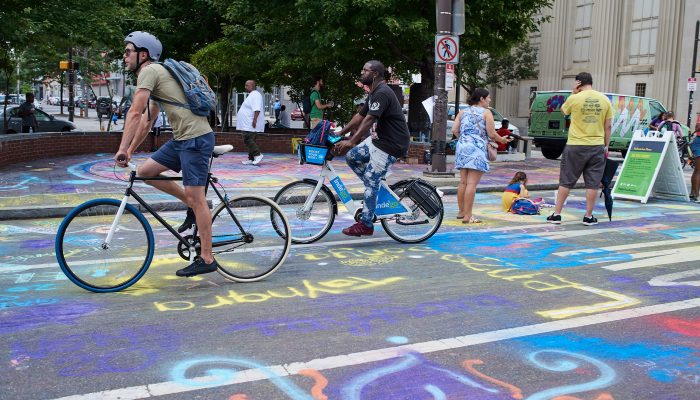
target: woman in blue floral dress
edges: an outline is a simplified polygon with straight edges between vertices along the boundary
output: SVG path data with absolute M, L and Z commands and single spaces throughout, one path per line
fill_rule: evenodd
M 477 186 L 484 172 L 489 171 L 489 163 L 487 153 L 487 135 L 494 141 L 500 143 L 508 143 L 510 139 L 500 136 L 495 132 L 493 115 L 488 108 L 491 100 L 488 90 L 481 88 L 477 88 L 472 93 L 468 101 L 468 107 L 458 113 L 453 124 L 452 131 L 453 135 L 458 138 L 455 154 L 455 168 L 460 170 L 460 183 L 458 189 L 458 201 L 459 211 L 457 217 L 464 223 L 480 223 L 481 221 L 473 216 L 472 212 Z

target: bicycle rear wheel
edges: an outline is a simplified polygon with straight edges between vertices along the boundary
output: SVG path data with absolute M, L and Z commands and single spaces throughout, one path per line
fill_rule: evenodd
M 129 287 L 141 278 L 148 268 L 152 260 L 154 251 L 154 237 L 151 227 L 141 212 L 131 205 L 127 204 L 120 218 L 109 245 L 105 241 L 119 209 L 121 201 L 113 199 L 96 199 L 82 204 L 73 209 L 65 218 L 58 229 L 55 245 L 56 256 L 60 267 L 66 276 L 74 283 L 84 289 L 95 292 L 115 292 Z
M 212 234 L 213 253 L 220 266 L 219 273 L 228 279 L 239 282 L 253 282 L 267 277 L 283 264 L 289 250 L 291 242 L 290 228 L 286 218 L 280 209 L 273 201 L 263 197 L 248 195 L 235 198 L 228 201 L 228 205 L 233 215 L 230 214 L 224 203 L 219 204 L 213 211 Z
M 423 181 L 409 181 L 402 181 L 390 187 L 399 198 L 402 205 L 410 211 L 411 215 L 399 215 L 389 218 L 381 219 L 381 223 L 384 229 L 389 236 L 398 241 L 404 243 L 418 243 L 428 239 L 439 229 L 443 218 L 444 211 L 444 207 L 440 197 L 434 187 Z M 432 218 L 425 214 L 421 206 L 410 197 L 407 190 L 413 182 L 419 185 L 423 192 L 429 195 L 432 202 L 438 206 L 439 210 Z
M 297 181 L 287 185 L 280 190 L 275 197 L 275 201 L 289 221 L 292 235 L 292 242 L 297 244 L 314 242 L 325 236 L 330 229 L 334 221 L 335 215 L 334 199 L 329 191 L 322 187 L 311 204 L 311 209 L 305 212 L 303 208 L 307 200 L 312 194 L 318 182 Z

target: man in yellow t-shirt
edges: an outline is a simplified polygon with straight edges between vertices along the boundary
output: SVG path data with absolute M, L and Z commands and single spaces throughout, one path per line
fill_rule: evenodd
M 149 100 L 152 96 L 162 103 L 173 130 L 173 139 L 162 146 L 138 169 L 139 177 L 156 177 L 167 170 L 182 171 L 183 188 L 174 181 L 162 180 L 145 181 L 146 183 L 174 196 L 190 206 L 185 222 L 177 231 L 184 232 L 196 221 L 200 239 L 201 254 L 191 265 L 176 272 L 177 276 L 190 276 L 217 271 L 218 265 L 212 254 L 212 231 L 211 216 L 205 194 L 205 189 L 208 182 L 209 161 L 213 152 L 215 141 L 213 132 L 205 116 L 198 116 L 180 104 L 186 104 L 187 100 L 180 84 L 165 68 L 157 62 L 162 52 L 162 43 L 150 33 L 135 30 L 124 39 L 125 48 L 123 58 L 125 66 L 137 75 L 137 84 L 130 109 L 125 119 L 124 130 L 119 148 L 114 157 L 116 163 L 123 167 L 127 165 L 133 154 L 149 133 L 160 111 L 158 104 Z
M 583 219 L 583 224 L 588 226 L 598 224 L 597 220 L 592 214 L 601 180 L 604 172 L 611 133 L 611 126 L 613 115 L 612 105 L 608 97 L 592 89 L 592 77 L 590 73 L 582 72 L 577 75 L 572 93 L 566 100 L 561 109 L 564 114 L 570 116 L 571 122 L 568 133 L 567 144 L 562 155 L 560 170 L 559 185 L 554 213 L 547 218 L 548 223 L 561 224 L 561 211 L 567 197 L 579 178 L 583 175 L 586 189 L 586 213 Z

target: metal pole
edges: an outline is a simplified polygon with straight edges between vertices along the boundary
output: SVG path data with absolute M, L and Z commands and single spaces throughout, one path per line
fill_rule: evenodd
M 445 63 L 435 63 L 434 95 L 433 122 L 431 136 L 431 172 L 446 172 L 446 155 L 445 148 L 446 136 L 447 92 L 445 88 L 446 67 Z M 452 0 L 439 0 L 436 2 L 437 8 L 437 34 L 446 35 L 451 34 L 452 16 Z
M 75 74 L 74 76 L 73 57 L 73 47 L 69 48 L 68 84 L 69 96 L 68 113 L 68 117 L 69 121 L 74 122 L 74 80 Z
M 695 78 L 697 67 L 697 58 L 698 46 L 700 31 L 700 21 L 696 21 L 695 37 L 694 44 L 694 48 L 692 65 L 691 70 L 691 77 Z M 690 127 L 693 104 L 693 96 L 694 92 L 690 90 L 689 95 L 689 103 L 687 121 L 687 126 Z

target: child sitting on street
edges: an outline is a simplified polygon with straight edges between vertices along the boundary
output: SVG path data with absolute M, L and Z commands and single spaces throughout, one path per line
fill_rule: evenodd
M 504 212 L 510 212 L 512 204 L 516 199 L 523 198 L 528 198 L 529 194 L 526 186 L 527 180 L 527 176 L 523 171 L 518 171 L 511 180 L 507 187 L 502 195 L 502 203 Z

